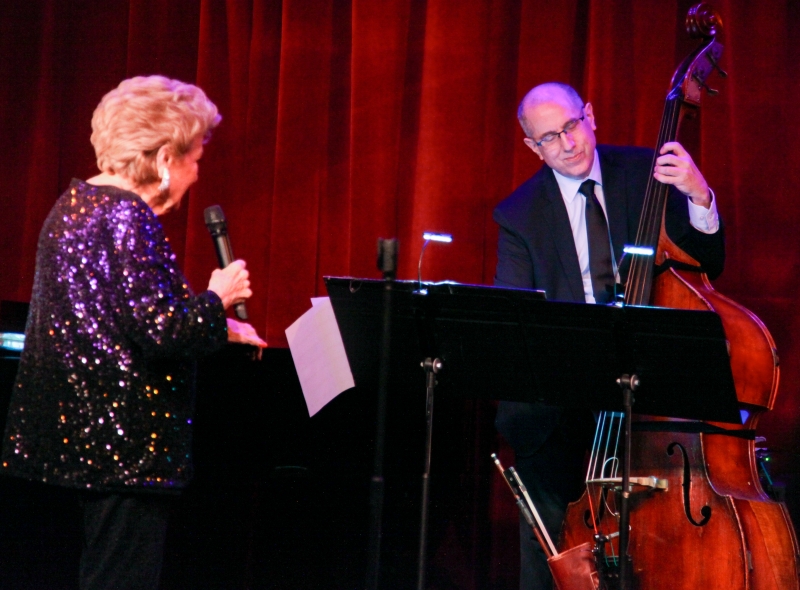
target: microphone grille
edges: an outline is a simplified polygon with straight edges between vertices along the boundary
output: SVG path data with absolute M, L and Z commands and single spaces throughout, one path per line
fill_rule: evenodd
M 212 225 L 221 224 L 226 224 L 226 219 L 221 207 L 217 205 L 214 205 L 209 207 L 204 210 L 204 216 L 206 226 Z

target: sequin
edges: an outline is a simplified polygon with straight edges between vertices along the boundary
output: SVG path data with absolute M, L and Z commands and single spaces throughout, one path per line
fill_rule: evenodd
M 96 187 L 74 179 L 50 213 L 40 234 L 31 307 L 22 356 L 9 412 L 0 472 L 64 486 L 104 490 L 181 488 L 191 477 L 191 419 L 176 420 L 176 416 L 192 416 L 195 359 L 222 347 L 227 337 L 224 311 L 218 296 L 209 292 L 194 295 L 178 267 L 157 217 L 137 195 L 111 187 Z

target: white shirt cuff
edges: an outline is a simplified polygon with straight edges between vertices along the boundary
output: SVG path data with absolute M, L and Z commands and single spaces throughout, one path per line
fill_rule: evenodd
M 699 231 L 709 234 L 716 233 L 719 229 L 719 218 L 716 205 L 716 199 L 713 191 L 709 188 L 711 199 L 710 209 L 694 204 L 691 199 L 687 199 L 688 201 L 690 222 L 693 227 Z

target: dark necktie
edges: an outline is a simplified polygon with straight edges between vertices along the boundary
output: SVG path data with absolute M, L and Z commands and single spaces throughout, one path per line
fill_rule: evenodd
M 579 192 L 586 197 L 585 212 L 589 254 L 589 262 L 593 291 L 596 302 L 602 304 L 609 302 L 613 296 L 607 287 L 612 287 L 614 281 L 609 234 L 606 219 L 601 206 L 594 193 L 595 180 L 586 180 L 580 185 Z

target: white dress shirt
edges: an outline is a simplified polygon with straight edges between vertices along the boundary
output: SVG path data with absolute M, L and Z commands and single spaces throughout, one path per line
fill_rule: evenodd
M 554 172 L 569 217 L 583 282 L 585 299 L 587 303 L 595 303 L 589 266 L 588 239 L 585 218 L 585 197 L 577 191 L 587 178 L 595 181 L 594 191 L 607 219 L 607 215 L 603 189 L 603 183 L 598 154 L 595 149 L 593 166 L 589 174 L 586 178 L 578 180 L 568 178 L 555 171 Z M 712 234 L 719 230 L 719 219 L 716 206 L 716 200 L 712 192 L 712 201 L 709 209 L 695 204 L 688 198 L 689 215 L 691 225 L 703 233 Z M 616 275 L 617 262 L 612 256 L 613 270 Z M 614 251 L 609 234 L 609 247 Z

